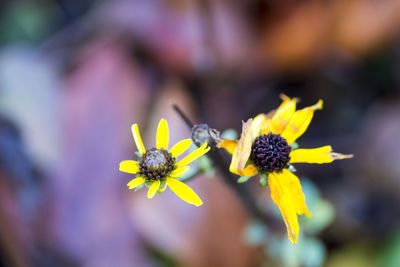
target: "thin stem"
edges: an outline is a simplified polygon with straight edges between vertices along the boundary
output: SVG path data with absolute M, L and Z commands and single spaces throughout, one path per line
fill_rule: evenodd
M 236 182 L 238 178 L 229 171 L 229 158 L 226 152 L 219 149 L 216 145 L 216 143 L 211 141 L 212 142 L 208 142 L 211 149 L 207 155 L 213 162 L 215 166 L 219 171 L 223 180 L 238 196 L 241 200 L 242 204 L 245 206 L 246 210 L 250 212 L 252 216 L 262 221 L 270 220 L 274 221 L 259 207 L 248 185 L 244 184 L 240 184 L 240 185 Z M 194 124 L 192 122 L 177 105 L 173 105 L 174 109 L 190 128 L 193 128 Z
M 187 125 L 187 126 L 191 128 L 195 125 L 194 124 L 184 113 L 176 104 L 173 104 L 173 108 L 178 114 Z

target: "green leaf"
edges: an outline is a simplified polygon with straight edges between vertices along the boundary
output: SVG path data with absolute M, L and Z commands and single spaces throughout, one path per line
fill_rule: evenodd
M 267 226 L 264 223 L 254 220 L 250 222 L 249 223 L 244 232 L 244 236 L 245 242 L 249 245 L 257 246 L 260 245 L 266 244 L 268 240 L 269 234 Z
M 213 167 L 211 162 L 209 158 L 205 156 L 201 157 L 197 160 L 197 162 L 198 163 L 200 170 L 201 170 L 207 173 L 211 173 L 209 172 L 213 171 Z
M 241 176 L 237 181 L 237 183 L 244 183 L 248 181 L 251 177 L 252 176 Z
M 261 174 L 260 177 L 259 183 L 261 187 L 266 187 L 268 183 L 267 182 L 267 176 L 265 174 Z
M 298 148 L 299 148 L 299 144 L 296 142 L 294 142 L 290 145 L 292 150 L 294 150 Z

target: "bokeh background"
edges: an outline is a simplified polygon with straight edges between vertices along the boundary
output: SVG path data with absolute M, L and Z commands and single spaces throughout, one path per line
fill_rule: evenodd
M 260 0 L 235 1 L 221 0 L 36 0 L 17 0 L 0 2 L 0 266 L 22 267 L 83 266 L 93 267 L 158 266 L 263 266 L 400 267 L 400 141 L 400 0 L 336 0 L 282 1 Z M 196 122 L 205 122 L 222 132 L 228 129 L 240 130 L 242 121 L 261 112 L 268 112 L 279 104 L 279 93 L 301 97 L 300 106 L 313 104 L 320 98 L 325 99 L 324 109 L 317 112 L 309 130 L 298 142 L 305 148 L 331 144 L 337 152 L 356 154 L 354 159 L 326 165 L 301 165 L 297 168 L 315 217 L 301 221 L 302 236 L 298 245 L 292 247 L 287 240 L 284 225 L 270 200 L 268 188 L 258 189 L 256 179 L 252 182 L 255 198 L 272 220 L 256 221 L 237 196 L 212 168 L 189 182 L 206 203 L 197 209 L 182 202 L 169 191 L 148 201 L 144 191 L 132 192 L 125 185 L 132 177 L 118 171 L 119 161 L 134 157 L 135 148 L 129 126 L 135 122 L 140 124 L 147 146 L 154 142 L 155 127 L 162 116 L 169 120 L 173 142 L 190 135 L 190 131 L 170 105 L 177 104 Z

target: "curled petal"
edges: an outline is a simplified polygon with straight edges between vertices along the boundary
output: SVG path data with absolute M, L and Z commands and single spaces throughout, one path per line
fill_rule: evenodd
M 271 192 L 271 197 L 274 202 L 278 207 L 284 220 L 286 226 L 289 239 L 292 243 L 296 243 L 298 238 L 299 231 L 299 227 L 297 215 L 303 214 L 309 217 L 311 214 L 307 207 L 304 194 L 302 191 L 301 185 L 299 179 L 293 173 L 286 169 L 279 173 L 275 172 L 269 174 L 268 178 L 268 182 Z
M 173 178 L 167 178 L 166 182 L 169 188 L 180 198 L 186 202 L 195 206 L 201 206 L 203 203 L 199 196 L 188 186 L 182 182 Z
M 153 182 L 150 187 L 147 194 L 147 198 L 151 199 L 152 198 L 153 198 L 156 193 L 159 189 L 161 185 L 161 184 L 160 180 L 157 180 Z
M 316 104 L 302 109 L 295 112 L 286 126 L 286 127 L 282 133 L 282 137 L 283 137 L 287 140 L 288 144 L 292 143 L 304 133 L 308 127 L 313 117 L 314 111 L 322 109 L 323 104 L 323 100 L 319 100 Z
M 205 143 L 198 148 L 182 159 L 176 164 L 176 168 L 179 168 L 185 166 L 189 164 L 193 161 L 205 154 L 210 150 L 210 147 L 207 147 L 207 143 Z
M 332 147 L 329 145 L 316 148 L 303 149 L 299 149 L 293 150 L 290 154 L 290 163 L 315 163 L 319 164 L 330 163 L 336 160 L 352 158 L 354 155 L 348 155 L 332 152 Z
M 280 134 L 285 128 L 288 123 L 295 112 L 297 99 L 295 98 L 292 99 L 284 95 L 280 96 L 282 97 L 283 101 L 276 111 L 272 118 L 270 127 L 270 131 L 275 134 Z
M 225 140 L 220 141 L 217 146 L 220 148 L 224 148 L 228 153 L 232 155 L 233 154 L 238 142 L 235 140 L 223 139 Z
M 174 145 L 170 150 L 171 155 L 174 157 L 176 157 L 180 155 L 186 151 L 191 145 L 193 143 L 191 139 L 184 139 Z
M 252 135 L 254 131 L 252 127 L 252 119 L 247 120 L 249 121 L 243 123 L 241 136 L 233 153 L 231 162 L 230 167 L 230 172 L 241 175 L 241 171 L 244 169 L 249 158 L 250 157 L 252 144 L 256 136 Z
M 156 136 L 156 148 L 159 149 L 166 149 L 168 148 L 169 140 L 169 133 L 168 124 L 166 120 L 165 119 L 161 119 L 158 125 Z
M 133 189 L 145 183 L 145 178 L 141 177 L 137 177 L 135 178 L 128 183 L 127 186 L 130 188 L 128 189 Z
M 146 153 L 146 150 L 141 137 L 138 125 L 137 124 L 133 124 L 131 128 L 134 139 L 136 145 L 138 150 L 142 155 Z
M 139 170 L 139 165 L 137 161 L 131 160 L 127 160 L 120 162 L 119 166 L 119 170 L 122 172 L 124 172 L 132 174 L 136 174 Z

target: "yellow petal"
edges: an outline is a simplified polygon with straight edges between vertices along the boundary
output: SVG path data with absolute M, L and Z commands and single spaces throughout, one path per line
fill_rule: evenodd
M 257 122 L 255 123 L 259 125 L 256 127 L 259 128 L 258 132 L 256 136 L 260 135 L 261 134 L 267 134 L 271 132 L 272 119 L 276 111 L 277 110 L 273 110 L 266 114 L 262 114 L 258 115 L 253 119 L 255 120 L 259 120 L 258 124 Z
M 335 160 L 352 158 L 354 155 L 348 155 L 332 152 L 332 147 L 328 145 L 316 148 L 304 149 L 299 149 L 293 150 L 290 154 L 290 163 L 318 163 L 316 164 L 330 163 Z
M 259 136 L 261 132 L 261 130 L 264 130 L 269 122 L 270 120 L 270 119 L 267 115 L 262 113 L 253 118 L 252 125 L 252 132 L 253 136 Z
M 248 164 L 245 168 L 240 171 L 239 175 L 243 176 L 247 176 L 249 177 L 254 176 L 258 174 L 258 171 L 256 167 L 252 164 Z
M 308 127 L 313 117 L 314 111 L 317 110 L 322 109 L 323 104 L 323 100 L 319 100 L 315 105 L 304 108 L 295 112 L 284 130 L 281 135 L 287 140 L 288 144 L 292 143 L 304 133 Z
M 128 183 L 127 186 L 130 188 L 128 189 L 133 189 L 143 184 L 144 182 L 145 184 L 145 178 L 141 177 L 137 177 L 135 178 Z
M 257 168 L 252 164 L 248 164 L 242 171 L 241 174 L 244 176 L 253 176 L 257 174 L 258 172 Z
M 170 149 L 170 153 L 171 153 L 173 157 L 176 157 L 180 155 L 186 151 L 191 145 L 192 144 L 192 140 L 190 139 L 184 139 L 177 143 Z
M 220 141 L 217 145 L 217 147 L 222 148 L 224 148 L 228 153 L 232 155 L 234 153 L 234 149 L 235 149 L 237 145 L 237 141 L 236 140 L 232 140 L 227 139 Z
M 167 178 L 166 182 L 169 188 L 180 198 L 186 202 L 193 205 L 197 206 L 201 206 L 203 203 L 199 196 L 188 186 L 182 182 L 173 178 Z
M 150 187 L 147 194 L 147 198 L 151 199 L 152 198 L 153 198 L 156 193 L 159 189 L 161 184 L 160 180 L 157 180 L 153 182 Z
M 131 128 L 134 139 L 136 145 L 138 150 L 142 155 L 146 153 L 146 150 L 141 137 L 139 129 L 137 124 L 133 124 Z
M 270 173 L 268 177 L 268 182 L 271 193 L 271 197 L 273 201 L 278 207 L 283 218 L 286 226 L 289 240 L 293 243 L 297 242 L 299 231 L 299 227 L 298 220 L 295 207 L 292 202 L 292 198 L 288 194 L 285 189 L 281 184 L 279 180 L 279 176 L 275 173 Z
M 181 177 L 191 168 L 188 166 L 182 166 L 184 167 L 177 168 L 170 173 L 170 177 L 177 178 Z
M 311 217 L 311 213 L 307 207 L 304 193 L 303 193 L 300 181 L 298 177 L 292 172 L 287 169 L 283 169 L 281 173 L 277 174 L 281 177 L 281 180 L 283 176 L 285 177 L 284 181 L 286 182 L 285 186 L 289 189 L 294 200 L 294 203 L 296 207 L 296 211 L 298 215 L 303 215 L 303 214 L 307 217 Z
M 269 174 L 268 178 L 268 182 L 270 187 L 271 192 L 271 196 L 274 202 L 279 208 L 286 225 L 289 239 L 292 243 L 296 243 L 298 238 L 299 228 L 298 220 L 297 215 L 301 215 L 303 214 L 310 218 L 311 213 L 308 209 L 306 203 L 304 194 L 302 190 L 300 182 L 296 175 L 285 168 L 281 173 L 274 172 Z
M 162 185 L 164 186 L 160 189 L 159 188 L 159 192 L 164 192 L 165 191 L 167 187 L 167 183 L 166 182 Z
M 240 175 L 241 171 L 244 169 L 249 158 L 250 157 L 252 144 L 256 136 L 253 135 L 254 130 L 252 126 L 252 119 L 247 120 L 249 121 L 243 123 L 241 136 L 239 140 L 235 149 L 234 150 L 230 166 L 230 171 Z
M 275 134 L 279 134 L 283 131 L 290 120 L 296 109 L 296 105 L 297 99 L 295 98 L 292 99 L 284 95 L 280 96 L 283 100 L 283 101 L 276 111 L 272 118 L 272 119 L 270 127 L 271 132 Z
M 182 159 L 176 164 L 176 168 L 179 168 L 185 166 L 189 164 L 193 161 L 205 154 L 210 150 L 210 147 L 207 147 L 207 143 L 205 143 L 198 148 Z
M 139 170 L 139 165 L 137 161 L 131 160 L 125 160 L 121 162 L 120 161 L 119 168 L 120 171 L 132 174 L 136 174 Z
M 169 133 L 168 124 L 166 120 L 165 119 L 161 119 L 158 125 L 156 136 L 156 148 L 159 149 L 166 149 L 168 148 L 169 140 Z

